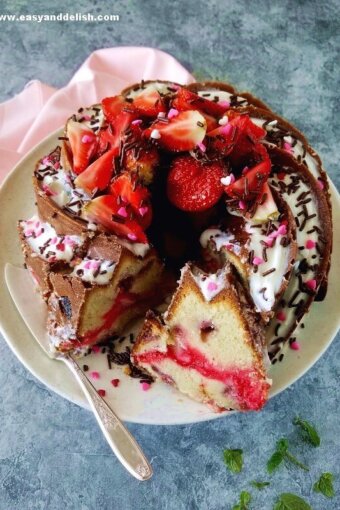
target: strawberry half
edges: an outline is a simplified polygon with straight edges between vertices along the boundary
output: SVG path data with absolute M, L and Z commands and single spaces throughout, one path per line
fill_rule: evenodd
M 71 149 L 73 158 L 73 171 L 77 174 L 83 172 L 96 152 L 97 142 L 96 136 L 92 130 L 86 128 L 80 123 L 70 119 L 67 124 L 67 135 Z
M 204 164 L 190 156 L 184 155 L 175 159 L 172 163 L 168 177 L 167 186 L 167 194 L 171 203 L 181 210 L 194 212 L 207 210 L 217 203 L 223 193 L 223 186 L 220 179 L 224 176 L 224 170 L 222 165 L 218 162 Z
M 145 136 L 148 138 L 155 139 L 162 148 L 172 151 L 188 151 L 193 149 L 204 140 L 206 129 L 206 122 L 203 116 L 198 111 L 192 110 L 180 112 L 180 113 L 167 122 L 157 121 L 149 128 L 145 132 Z
M 226 106 L 223 106 L 218 103 L 202 97 L 195 93 L 184 88 L 178 90 L 175 98 L 172 103 L 172 107 L 180 111 L 183 111 L 196 109 L 209 115 L 215 117 L 221 117 L 227 110 Z
M 76 178 L 74 182 L 77 187 L 79 186 L 87 192 L 91 194 L 97 190 L 101 191 L 107 188 L 111 179 L 114 167 L 114 159 L 118 154 L 118 149 L 111 149 L 95 161 L 84 171 Z
M 128 106 L 128 104 L 125 100 L 123 96 L 119 95 L 118 96 L 108 97 L 103 99 L 101 103 L 104 115 L 106 119 L 109 123 L 114 123 L 117 116 L 122 112 L 123 108 Z
M 155 118 L 160 113 L 166 113 L 166 109 L 161 97 L 157 90 L 146 90 L 135 97 L 133 101 L 130 105 L 134 110 L 137 109 L 140 116 Z
M 245 200 L 254 199 L 256 195 L 262 193 L 264 185 L 267 181 L 271 168 L 271 162 L 269 158 L 249 169 L 244 176 L 243 175 L 233 183 L 224 188 L 225 192 L 232 198 Z
M 85 206 L 83 212 L 85 218 L 89 221 L 101 224 L 109 231 L 114 233 L 119 236 L 122 236 L 133 242 L 147 243 L 148 242 L 147 238 L 140 225 L 135 221 L 123 217 L 118 214 L 120 207 L 115 196 L 110 195 L 106 195 L 95 198 Z
M 118 213 L 122 215 L 122 217 L 128 217 L 139 223 L 143 229 L 148 228 L 151 223 L 152 217 L 152 210 L 150 200 L 150 193 L 147 188 L 137 183 L 136 176 L 127 173 L 123 173 L 114 179 L 110 187 L 110 193 L 116 200 L 120 207 Z

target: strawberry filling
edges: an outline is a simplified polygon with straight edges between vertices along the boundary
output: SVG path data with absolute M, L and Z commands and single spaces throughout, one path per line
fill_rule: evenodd
M 136 357 L 136 362 L 150 365 L 160 363 L 165 360 L 170 360 L 183 368 L 194 369 L 206 378 L 216 380 L 222 382 L 225 386 L 225 390 L 232 398 L 236 400 L 241 409 L 256 410 L 262 408 L 266 400 L 268 385 L 263 383 L 258 375 L 255 368 L 238 369 L 230 367 L 226 368 L 222 368 L 215 365 L 204 356 L 199 350 L 187 345 L 179 350 L 173 346 L 169 345 L 166 353 L 155 351 L 140 354 Z

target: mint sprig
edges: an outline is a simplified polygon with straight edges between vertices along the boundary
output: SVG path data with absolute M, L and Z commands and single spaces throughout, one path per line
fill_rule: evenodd
M 249 509 L 248 504 L 249 504 L 251 500 L 251 496 L 249 492 L 245 491 L 242 491 L 240 495 L 239 502 L 238 504 L 234 506 L 232 510 L 247 510 Z
M 312 510 L 311 506 L 304 500 L 300 497 L 294 494 L 290 493 L 282 493 L 279 497 L 275 505 L 274 504 L 273 510 Z
M 322 494 L 327 498 L 331 498 L 335 496 L 335 493 L 333 485 L 333 474 L 328 472 L 326 472 L 321 475 L 319 479 L 313 486 L 313 490 Z
M 302 469 L 309 471 L 308 467 L 297 459 L 293 454 L 288 451 L 288 440 L 282 437 L 277 443 L 276 450 L 270 458 L 267 463 L 267 470 L 269 474 L 276 470 L 283 461 L 287 460 L 291 462 Z
M 224 462 L 231 472 L 236 473 L 242 472 L 241 471 L 243 467 L 243 450 L 241 449 L 224 449 L 223 454 Z
M 265 482 L 255 481 L 250 481 L 251 485 L 255 488 L 261 490 L 270 485 L 270 482 L 264 481 Z
M 315 447 L 321 446 L 320 445 L 320 439 L 319 435 L 314 426 L 311 425 L 308 421 L 304 420 L 299 417 L 297 417 L 293 420 L 293 424 L 299 426 L 301 429 L 305 440 Z

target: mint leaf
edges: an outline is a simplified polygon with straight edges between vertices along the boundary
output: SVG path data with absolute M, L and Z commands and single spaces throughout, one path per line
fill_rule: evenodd
M 270 458 L 267 463 L 267 470 L 270 475 L 275 469 L 277 469 L 284 459 L 289 461 L 301 468 L 309 472 L 309 468 L 301 462 L 294 456 L 288 451 L 288 440 L 284 438 L 279 439 L 276 445 L 276 450 Z
M 312 510 L 311 506 L 304 500 L 300 497 L 290 493 L 282 493 L 273 508 L 273 510 Z
M 240 504 L 246 507 L 250 502 L 251 501 L 251 497 L 250 493 L 246 491 L 242 491 L 240 495 Z
M 309 467 L 304 464 L 294 457 L 291 453 L 287 451 L 285 454 L 285 458 L 287 459 L 297 466 L 306 471 L 309 471 Z
M 284 458 L 284 456 L 281 452 L 277 451 L 270 457 L 270 458 L 267 463 L 267 470 L 270 475 L 274 470 L 278 468 L 278 467 L 282 462 Z
M 333 485 L 333 474 L 328 472 L 326 472 L 321 475 L 319 479 L 313 486 L 313 490 L 316 492 L 322 493 L 325 497 L 331 498 L 335 496 L 335 493 Z
M 235 473 L 239 473 L 242 470 L 243 466 L 243 450 L 241 449 L 224 449 L 223 454 L 224 462 L 231 472 Z
M 315 447 L 321 446 L 320 445 L 320 438 L 318 433 L 314 427 L 308 422 L 298 417 L 297 417 L 293 420 L 293 424 L 299 426 L 303 432 L 303 435 L 304 439 Z
M 239 502 L 239 504 L 235 505 L 232 510 L 247 510 L 249 509 L 248 504 L 249 504 L 251 500 L 251 496 L 249 492 L 245 491 L 242 491 L 240 495 Z
M 270 485 L 270 482 L 264 482 L 252 481 L 250 482 L 252 486 L 260 490 L 261 490 Z
M 277 451 L 284 455 L 287 452 L 288 448 L 288 440 L 284 438 L 281 438 L 281 439 L 277 441 Z

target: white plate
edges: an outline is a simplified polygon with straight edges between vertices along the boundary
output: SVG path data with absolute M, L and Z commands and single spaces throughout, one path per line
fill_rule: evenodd
M 20 161 L 7 178 L 0 189 L 0 202 L 1 206 L 0 223 L 0 322 L 2 333 L 15 354 L 28 370 L 50 389 L 65 398 L 83 407 L 87 407 L 87 403 L 72 376 L 64 365 L 47 357 L 30 334 L 15 307 L 7 290 L 4 278 L 4 267 L 7 262 L 19 265 L 23 262 L 17 231 L 17 221 L 31 216 L 35 210 L 32 183 L 32 174 L 36 161 L 55 147 L 58 143 L 57 137 L 61 135 L 61 130 L 50 135 Z M 199 422 L 224 416 L 229 413 L 215 414 L 204 406 L 185 397 L 169 386 L 162 383 L 156 383 L 147 391 L 142 391 L 139 381 L 129 377 L 118 367 L 108 370 L 106 354 L 94 353 L 83 359 L 92 371 L 99 371 L 100 379 L 94 381 L 95 386 L 106 390 L 106 399 L 123 420 L 136 423 L 169 425 Z M 271 367 L 269 376 L 274 378 L 270 396 L 274 396 L 292 384 L 311 368 L 331 343 L 340 325 L 340 198 L 333 184 L 331 183 L 334 229 L 334 249 L 327 296 L 324 302 L 313 304 L 304 328 L 299 330 L 298 339 L 302 347 L 300 351 L 287 350 L 283 361 Z M 114 378 L 120 379 L 120 386 L 116 389 L 110 382 Z

